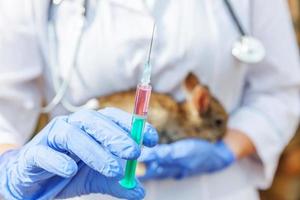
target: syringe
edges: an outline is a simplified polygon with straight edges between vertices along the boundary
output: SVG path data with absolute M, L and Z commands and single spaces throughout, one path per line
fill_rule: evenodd
M 154 34 L 155 29 L 155 25 L 154 23 L 148 57 L 148 61 L 145 63 L 142 76 L 141 81 L 137 86 L 136 92 L 134 109 L 131 128 L 131 137 L 138 145 L 142 145 L 144 126 L 146 122 L 151 92 L 152 87 L 150 86 L 151 68 L 150 59 Z M 120 185 L 128 189 L 132 189 L 136 187 L 136 182 L 135 177 L 137 164 L 137 160 L 129 160 L 126 164 L 125 174 L 124 178 L 120 181 Z

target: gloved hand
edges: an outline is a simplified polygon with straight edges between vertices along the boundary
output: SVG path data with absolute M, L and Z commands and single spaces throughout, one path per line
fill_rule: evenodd
M 145 181 L 151 179 L 155 179 L 174 178 L 178 179 L 196 174 L 207 173 L 215 172 L 224 168 L 230 165 L 235 161 L 235 157 L 231 150 L 221 141 L 214 143 L 210 143 L 206 141 L 202 140 L 194 139 L 186 139 L 170 144 L 165 144 L 159 145 L 151 149 L 145 147 L 139 160 L 146 165 L 146 173 L 139 180 Z
M 119 185 L 118 181 L 123 175 L 123 168 L 121 159 L 136 159 L 140 153 L 140 149 L 136 143 L 128 136 L 132 116 L 119 110 L 111 108 L 107 108 L 99 112 L 86 110 L 79 111 L 69 116 L 58 117 L 53 120 L 32 140 L 19 150 L 9 151 L 0 157 L 0 193 L 4 199 L 40 199 L 67 198 L 90 193 L 97 193 L 108 194 L 119 198 L 134 199 L 142 199 L 144 196 L 144 191 L 140 184 L 134 190 L 126 190 Z M 153 146 L 157 143 L 158 139 L 157 133 L 151 125 L 147 124 L 145 130 L 144 144 L 148 146 Z

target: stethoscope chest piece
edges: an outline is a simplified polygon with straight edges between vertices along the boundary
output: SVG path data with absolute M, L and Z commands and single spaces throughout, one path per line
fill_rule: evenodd
M 233 44 L 232 53 L 233 56 L 240 61 L 246 63 L 251 64 L 255 64 L 261 62 L 264 58 L 266 53 L 263 44 L 257 39 L 253 37 L 249 36 L 242 36 L 240 39 Z

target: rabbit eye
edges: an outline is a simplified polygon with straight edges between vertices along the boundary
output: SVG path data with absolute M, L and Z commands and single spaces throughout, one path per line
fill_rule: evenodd
M 221 127 L 223 124 L 224 120 L 219 118 L 220 119 L 215 119 L 214 123 L 216 125 L 214 126 Z

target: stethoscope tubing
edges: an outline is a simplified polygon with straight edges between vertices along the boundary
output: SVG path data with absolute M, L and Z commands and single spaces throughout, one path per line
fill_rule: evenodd
M 239 32 L 241 36 L 246 36 L 247 34 L 243 27 L 242 26 L 242 25 L 238 17 L 233 8 L 233 7 L 229 1 L 230 0 L 224 0 L 224 3 L 229 13 L 231 18 Z
M 68 76 L 61 82 L 60 82 L 58 77 L 57 70 L 58 65 L 57 58 L 55 51 L 57 52 L 57 47 L 54 43 L 58 42 L 57 41 L 57 36 L 54 23 L 52 17 L 53 19 L 53 5 L 59 5 L 60 1 L 58 4 L 53 1 L 51 1 L 49 6 L 48 17 L 48 33 L 49 39 L 53 40 L 53 44 L 49 51 L 50 57 L 50 63 L 49 63 L 51 70 L 51 75 L 55 93 L 55 95 L 50 102 L 46 106 L 42 107 L 41 112 L 44 113 L 48 113 L 51 111 L 60 103 L 70 112 L 74 112 L 84 107 L 85 106 L 77 106 L 73 105 L 68 101 L 64 98 L 65 95 L 68 89 L 69 85 L 74 69 L 76 65 L 76 58 L 79 51 L 79 49 L 83 32 L 83 29 L 85 25 L 85 21 L 81 24 L 80 33 L 78 37 L 76 42 L 75 49 L 73 57 L 73 63 L 68 72 Z M 87 0 L 85 0 L 84 3 L 84 10 L 83 17 L 85 18 L 86 16 Z

